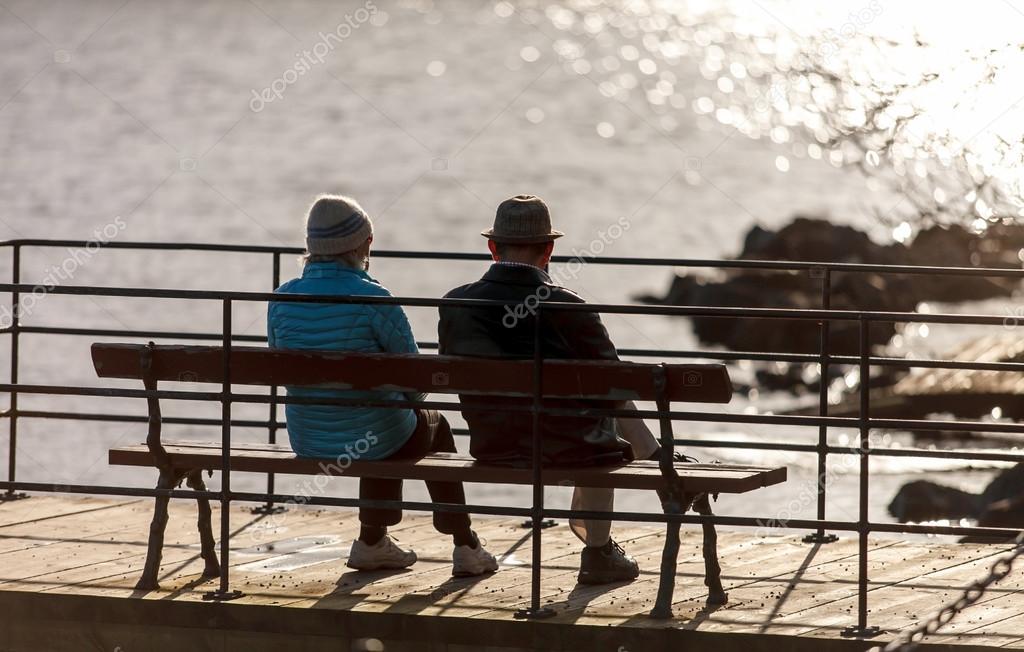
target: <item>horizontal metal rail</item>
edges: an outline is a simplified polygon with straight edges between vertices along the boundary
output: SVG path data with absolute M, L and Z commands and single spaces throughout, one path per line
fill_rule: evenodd
M 701 350 L 670 350 L 630 348 L 621 348 L 616 350 L 621 357 L 646 357 L 763 362 L 780 362 L 802 364 L 817 364 L 819 354 L 807 354 L 771 352 Z M 98 329 L 43 326 L 21 326 L 18 331 L 24 334 L 64 335 L 90 337 L 122 337 L 146 339 L 221 341 L 220 333 L 209 333 L 124 329 Z M 869 364 L 874 367 L 911 368 L 930 368 L 990 371 L 1024 372 L 1024 362 L 985 362 L 942 359 L 916 358 L 912 359 L 890 357 L 868 356 Z M 232 340 L 236 342 L 255 343 L 267 343 L 268 337 L 259 335 L 233 335 Z M 855 365 L 859 363 L 859 357 L 851 355 L 832 355 L 829 360 L 834 364 Z M 417 347 L 426 350 L 436 350 L 439 343 L 431 341 L 417 341 Z M 9 333 L 11 329 L 0 329 L 0 334 Z
M 819 321 L 872 322 L 977 325 L 1004 325 L 1007 318 L 995 315 L 974 314 L 916 313 L 880 311 L 833 310 L 688 306 L 653 306 L 589 303 L 544 302 L 544 309 L 569 312 L 697 317 L 720 317 Z M 121 288 L 98 286 L 57 286 L 44 291 L 48 294 L 79 296 L 247 302 L 273 302 L 328 304 L 388 305 L 406 307 L 499 307 L 516 306 L 517 302 L 476 299 L 329 295 L 289 294 L 285 300 L 282 295 L 268 292 L 256 292 L 135 288 Z M 0 292 L 29 293 L 40 287 L 29 284 L 0 283 Z
M 375 400 L 317 397 L 273 397 L 268 394 L 231 393 L 170 390 L 140 390 L 99 387 L 83 387 L 0 383 L 0 392 L 16 392 L 24 394 L 107 397 L 124 398 L 151 398 L 208 402 L 228 400 L 232 402 L 256 404 L 267 404 L 273 401 L 284 404 L 385 408 L 420 408 L 453 411 L 483 411 L 489 408 L 465 405 L 453 402 L 397 400 Z M 713 423 L 736 423 L 793 426 L 826 426 L 844 428 L 859 428 L 863 420 L 857 417 L 832 417 L 687 411 L 670 411 L 587 408 L 585 414 L 592 417 L 634 418 L 655 419 L 665 415 L 675 421 L 701 421 Z M 867 421 L 874 428 L 911 431 L 941 431 L 1015 433 L 1024 433 L 1024 423 L 1007 423 L 983 421 L 955 421 L 912 419 L 882 419 L 872 418 Z M 556 416 L 579 416 L 580 409 L 543 406 L 538 409 L 541 414 Z M 502 411 L 532 413 L 533 407 L 526 405 L 502 405 Z
M 1024 278 L 1024 269 L 1014 268 L 895 265 L 801 261 L 737 260 L 709 259 L 620 257 L 575 254 L 551 256 L 552 263 L 578 262 L 599 265 L 731 269 L 753 269 L 771 271 L 810 271 L 827 270 L 837 272 L 884 274 L 970 276 L 1012 278 Z M 116 241 L 104 242 L 76 240 L 13 239 L 0 242 L 0 247 L 79 248 L 98 246 L 102 248 L 126 250 L 181 251 L 291 255 L 300 256 L 305 250 L 297 247 L 253 245 L 228 245 L 184 242 L 170 243 Z M 484 253 L 470 252 L 417 251 L 374 249 L 373 257 L 415 260 L 471 261 L 491 261 L 491 255 Z
M 907 446 L 899 447 L 872 448 L 868 454 L 881 457 L 906 457 L 1008 462 L 1024 462 L 1024 452 L 1018 453 L 980 450 L 976 449 L 932 449 Z M 713 449 L 739 449 L 816 453 L 820 451 L 819 445 L 780 441 L 758 442 L 745 440 L 695 439 L 677 438 L 673 442 L 678 446 Z M 26 418 L 97 422 L 147 423 L 149 417 L 145 415 L 135 415 L 35 410 L 18 410 L 18 418 Z M 214 418 L 179 417 L 164 416 L 163 424 L 211 427 L 222 427 L 222 420 Z M 285 428 L 285 423 L 260 420 L 235 419 L 230 422 L 233 427 L 265 430 L 270 427 Z M 859 454 L 859 448 L 850 446 L 826 445 L 825 450 L 830 454 Z M 453 435 L 461 437 L 469 436 L 469 430 L 462 428 L 452 428 Z M 0 418 L 9 417 L 10 413 L 0 413 Z

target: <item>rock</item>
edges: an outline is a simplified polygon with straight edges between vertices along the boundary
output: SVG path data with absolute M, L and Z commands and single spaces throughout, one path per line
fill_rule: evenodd
M 918 480 L 906 484 L 901 488 L 888 506 L 889 513 L 901 522 L 919 522 L 946 519 L 954 520 L 964 518 L 972 518 L 978 515 L 980 496 L 925 480 Z
M 1024 463 L 1020 463 L 999 473 L 989 484 L 982 493 L 980 499 L 982 505 L 989 505 L 1006 499 L 1024 497 Z
M 745 236 L 739 259 L 838 262 L 870 264 L 1021 267 L 1016 253 L 1024 246 L 1024 226 L 995 224 L 982 236 L 958 226 L 933 226 L 921 231 L 909 246 L 898 243 L 883 245 L 873 242 L 866 233 L 852 227 L 833 224 L 823 219 L 799 216 L 775 233 L 756 225 Z M 838 272 L 832 275 L 831 308 L 838 309 L 911 312 L 924 301 L 954 302 L 1010 295 L 1019 283 L 1012 279 Z M 767 272 L 745 269 L 724 271 L 715 276 L 688 274 L 675 276 L 665 297 L 645 296 L 640 300 L 667 305 L 758 307 L 817 309 L 821 306 L 821 280 L 808 273 Z M 768 351 L 792 353 L 815 353 L 819 347 L 819 327 L 815 322 L 778 320 L 767 327 L 764 320 L 701 317 L 692 319 L 693 328 L 701 342 L 740 351 Z M 857 354 L 859 347 L 858 324 L 833 321 L 830 336 L 833 354 Z M 872 346 L 887 343 L 896 332 L 895 324 L 873 324 L 869 339 Z
M 905 264 L 924 266 L 991 267 L 1020 267 L 1020 260 L 1015 258 L 1019 247 L 1013 244 L 1022 239 L 1019 227 L 1002 226 L 994 227 L 983 236 L 976 235 L 957 225 L 932 227 L 919 233 L 910 246 Z M 953 303 L 1009 295 L 1019 284 L 1011 279 L 997 279 L 980 277 L 915 275 L 911 282 L 914 294 L 924 300 Z M 1013 253 L 1013 259 L 1007 258 L 1004 254 L 1008 249 Z
M 914 481 L 902 486 L 888 507 L 890 514 L 902 522 L 947 519 L 976 518 L 980 527 L 998 527 L 1024 529 L 1024 462 L 1000 472 L 981 494 L 974 494 L 950 487 L 923 480 Z M 983 542 L 997 540 L 987 537 L 965 537 L 963 542 Z
M 1003 499 L 990 504 L 978 518 L 978 527 L 993 527 L 1018 529 L 1024 527 L 1024 495 L 1019 495 L 1012 498 Z M 962 542 L 981 543 L 1005 541 L 1010 538 L 972 536 L 962 538 Z
M 777 232 L 772 232 L 756 226 L 747 234 L 739 259 L 767 260 L 781 260 L 885 264 L 905 257 L 905 247 L 899 243 L 888 246 L 881 246 L 871 241 L 867 234 L 850 226 L 836 225 L 826 220 L 798 215 L 792 221 Z

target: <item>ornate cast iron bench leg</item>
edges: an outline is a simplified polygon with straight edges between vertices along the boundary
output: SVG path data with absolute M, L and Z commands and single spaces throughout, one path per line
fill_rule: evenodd
M 151 523 L 145 564 L 143 573 L 136 585 L 136 590 L 155 590 L 159 588 L 159 571 L 161 562 L 165 531 L 168 520 L 168 507 L 170 499 L 168 496 L 158 496 L 155 500 L 155 504 L 153 516 Z M 161 469 L 157 486 L 157 490 L 173 490 L 179 483 L 183 475 L 172 469 Z
M 200 468 L 186 471 L 173 468 L 168 455 L 161 442 L 162 418 L 159 400 L 152 396 L 147 398 L 149 410 L 149 430 L 146 443 L 160 472 L 157 489 L 170 491 L 179 486 L 183 479 L 187 482 L 188 487 L 196 491 L 207 491 Z M 141 577 L 136 585 L 136 589 L 149 591 L 159 589 L 159 573 L 166 527 L 168 520 L 169 496 L 158 496 L 155 500 L 154 514 L 151 522 L 145 566 Z M 203 577 L 220 576 L 220 570 L 212 527 L 212 512 L 208 498 L 197 498 L 198 516 L 197 523 L 201 544 L 201 556 L 205 563 Z M 152 373 L 154 344 L 150 341 L 140 360 L 144 385 L 147 391 L 156 391 L 157 383 Z
M 208 498 L 197 498 L 198 514 L 197 524 L 201 543 L 201 556 L 205 563 L 203 577 L 220 577 L 220 568 L 212 526 L 212 512 Z M 195 491 L 206 491 L 207 487 L 202 477 L 202 470 L 193 470 L 187 475 L 186 480 L 188 487 Z
M 721 581 L 721 569 L 718 558 L 717 549 L 717 535 L 714 524 L 706 521 L 702 524 L 703 534 L 703 554 L 705 565 L 705 584 L 709 590 L 707 605 L 722 605 L 727 603 L 728 595 L 724 590 Z M 698 495 L 693 503 L 693 510 L 701 515 L 708 516 L 713 515 L 708 494 Z
M 667 619 L 672 617 L 672 604 L 677 566 L 677 560 L 680 543 L 680 532 L 681 524 L 677 522 L 668 522 L 666 526 L 666 538 L 661 560 L 659 586 L 655 604 L 650 613 L 651 617 L 657 619 Z M 662 494 L 664 513 L 669 514 L 684 514 L 689 505 L 680 506 L 679 502 L 673 497 Z
M 661 444 L 662 450 L 659 466 L 666 485 L 658 492 L 666 515 L 683 514 L 692 507 L 696 512 L 704 516 L 713 516 L 708 495 L 684 493 L 674 466 L 672 421 L 668 416 L 669 402 L 666 397 L 667 377 L 664 363 L 657 368 L 654 378 L 661 431 Z M 659 586 L 655 605 L 650 613 L 651 618 L 663 619 L 672 618 L 672 603 L 680 542 L 680 522 L 667 522 L 666 539 L 661 562 Z M 702 522 L 703 538 L 703 555 L 705 563 L 705 583 L 709 590 L 707 604 L 713 606 L 727 603 L 727 596 L 721 584 L 721 570 L 717 553 L 717 535 L 713 522 Z

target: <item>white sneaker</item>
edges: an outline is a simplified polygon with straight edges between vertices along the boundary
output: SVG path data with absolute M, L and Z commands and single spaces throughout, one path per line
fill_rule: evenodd
M 404 569 L 413 565 L 418 560 L 415 552 L 411 550 L 405 550 L 398 546 L 390 535 L 385 534 L 377 543 L 371 546 L 358 539 L 353 542 L 346 565 L 351 568 L 359 570 Z
M 483 544 L 478 541 L 477 548 L 472 548 L 467 545 L 455 546 L 453 553 L 453 576 L 460 577 L 476 576 L 494 572 L 498 569 L 498 564 L 494 556 L 484 549 Z

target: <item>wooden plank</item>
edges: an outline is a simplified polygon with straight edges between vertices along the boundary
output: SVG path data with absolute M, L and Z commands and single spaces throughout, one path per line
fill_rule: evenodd
M 716 471 L 737 471 L 748 472 L 752 470 L 773 470 L 778 467 L 767 467 L 755 465 L 712 462 L 714 463 L 689 463 L 677 462 L 676 467 L 683 469 L 712 469 Z M 286 444 L 271 444 L 263 442 L 232 442 L 232 450 L 245 451 L 280 452 L 291 453 L 291 448 Z M 166 446 L 174 446 L 193 447 L 216 451 L 218 455 L 222 449 L 221 443 L 217 441 L 168 440 L 163 442 Z M 434 453 L 438 460 L 471 460 L 471 457 L 456 453 Z M 639 460 L 632 463 L 638 468 L 649 470 L 653 467 L 657 467 L 657 462 L 646 460 Z
M 529 485 L 533 482 L 532 470 L 479 464 L 470 456 L 454 453 L 436 453 L 417 460 L 394 460 L 354 461 L 345 466 L 338 462 L 297 457 L 288 447 L 281 446 L 274 449 L 232 449 L 231 462 L 233 471 L 306 475 L 327 475 L 353 477 L 397 478 L 419 480 L 456 480 L 476 483 Z M 786 467 L 772 468 L 676 462 L 675 466 L 683 489 L 692 492 L 742 493 L 786 481 Z M 612 467 L 548 467 L 543 470 L 542 481 L 549 486 L 578 486 L 649 490 L 660 489 L 665 484 L 657 463 L 644 460 Z M 222 462 L 218 444 L 179 443 L 164 445 L 174 466 L 186 469 L 219 469 Z M 113 465 L 154 466 L 153 457 L 145 445 L 112 448 L 109 452 L 109 463 Z
M 337 572 L 326 574 L 336 578 L 344 563 L 351 540 L 357 536 L 359 524 L 352 514 L 338 513 L 341 518 L 334 523 L 330 513 L 319 510 L 300 510 L 290 518 L 290 524 L 273 535 L 264 533 L 256 541 L 246 538 L 246 532 L 257 519 L 242 509 L 232 521 L 244 523 L 232 533 L 231 586 L 245 591 L 249 604 L 279 604 L 283 601 L 277 590 L 287 588 L 292 572 L 271 567 L 263 571 L 254 568 L 301 549 L 319 547 L 317 561 L 309 566 L 318 566 L 322 575 L 326 566 Z M 145 545 L 121 557 L 53 572 L 32 579 L 37 591 L 64 594 L 125 597 L 137 595 L 134 588 L 145 559 Z M 182 601 L 202 601 L 202 596 L 217 585 L 218 578 L 201 578 L 203 564 L 199 558 L 198 536 L 185 530 L 166 548 L 161 563 L 161 590 L 145 594 L 147 598 L 159 599 L 169 594 Z M 402 540 L 430 540 L 438 535 L 416 519 L 400 527 L 392 528 L 393 532 L 403 532 Z M 326 541 L 324 545 L 316 546 L 315 540 Z M 315 517 L 315 512 L 329 517 Z M 249 570 L 237 571 L 241 567 Z
M 0 556 L 16 551 L 74 541 L 83 541 L 89 538 L 120 532 L 124 527 L 122 523 L 123 515 L 138 508 L 139 501 L 119 503 L 112 506 L 107 503 L 102 510 L 93 509 L 68 513 L 57 517 L 51 517 L 43 521 L 33 520 L 0 528 Z M 96 528 L 97 521 L 104 524 L 109 524 L 109 529 Z M 81 538 L 84 531 L 89 533 L 87 538 Z M 147 505 L 151 507 L 152 503 L 146 500 Z M 144 532 L 139 534 L 144 538 Z
M 872 566 L 868 591 L 871 624 L 886 627 L 887 621 L 881 618 L 893 618 L 894 612 L 904 602 L 921 594 L 912 590 L 902 591 L 906 581 L 932 576 L 938 572 L 964 566 L 970 575 L 970 565 L 980 561 L 972 555 L 974 548 L 969 546 L 957 555 L 937 555 L 934 547 L 928 545 L 912 546 L 902 544 L 876 554 L 874 560 L 869 559 Z M 856 585 L 857 571 L 854 559 L 847 569 L 839 569 L 840 577 L 849 578 L 849 585 L 816 593 L 811 600 L 795 600 L 786 612 L 772 623 L 773 631 L 782 634 L 834 635 L 856 620 Z M 751 631 L 745 628 L 734 622 L 734 631 Z M 941 602 L 941 598 L 933 595 L 933 600 Z
M 652 606 L 657 589 L 660 563 L 664 542 L 663 532 L 658 532 L 658 536 L 643 540 L 643 545 L 629 545 L 623 540 L 625 551 L 636 558 L 641 570 L 641 577 L 634 582 L 599 586 L 576 585 L 575 578 L 579 560 L 565 572 L 549 572 L 545 563 L 541 586 L 541 602 L 556 611 L 553 622 L 574 621 L 581 617 L 584 610 L 601 611 L 598 617 L 605 625 L 614 623 L 605 617 L 606 608 L 590 608 L 599 603 L 615 606 L 629 603 L 631 610 L 629 617 L 647 613 Z M 699 538 L 692 530 L 684 534 L 678 559 L 677 592 L 686 587 L 703 587 L 703 556 Z M 483 604 L 486 608 L 472 615 L 480 619 L 512 619 L 517 610 L 529 606 L 531 597 L 530 575 L 524 571 L 520 580 L 498 600 Z M 725 538 L 721 542 L 720 557 L 731 557 L 756 546 L 756 539 L 740 535 Z M 729 575 L 723 575 L 723 580 L 727 580 Z
M 0 529 L 26 524 L 35 523 L 42 527 L 48 521 L 72 514 L 115 509 L 117 504 L 104 499 L 88 497 L 71 497 L 42 494 L 33 496 L 29 499 L 0 503 Z
M 1018 641 L 1024 642 L 1024 626 L 1020 626 L 1024 619 L 1016 620 L 1024 611 L 1021 598 L 1024 581 L 1019 572 L 1014 572 L 997 584 L 990 586 L 976 603 L 963 612 L 936 634 L 926 640 L 931 643 L 950 644 L 961 638 L 970 638 L 973 644 L 1012 646 Z M 1007 553 L 1006 544 L 990 544 L 998 553 L 993 557 L 986 557 L 980 568 L 976 570 L 968 580 L 957 583 L 943 596 L 942 602 L 950 602 L 959 597 L 969 582 L 984 577 L 993 562 Z M 910 607 L 925 612 L 924 616 L 930 616 L 937 610 L 935 604 L 923 604 L 919 601 Z
M 790 582 L 790 578 L 798 571 L 800 557 L 793 554 L 796 550 L 810 554 L 811 549 L 803 543 L 783 539 L 757 546 L 757 539 L 741 533 L 728 533 L 719 541 L 744 541 L 747 545 L 738 549 L 724 546 L 719 554 L 723 569 L 723 585 L 730 597 L 730 603 L 722 608 L 726 610 L 741 609 L 755 599 L 762 602 L 764 592 Z M 627 601 L 640 599 L 648 609 L 652 605 L 659 581 L 657 573 L 651 573 L 624 587 L 611 590 L 607 587 L 576 587 L 563 606 L 566 615 L 558 617 L 567 620 L 593 622 L 607 625 L 625 622 L 637 614 Z M 682 616 L 702 610 L 708 593 L 703 583 L 704 571 L 702 557 L 698 555 L 687 561 L 682 554 L 672 608 Z M 856 556 L 856 546 L 848 543 L 831 545 L 818 549 L 814 562 L 800 572 L 812 572 Z M 643 562 L 655 570 L 660 560 L 660 553 L 656 552 Z M 520 607 L 525 605 L 530 595 L 524 591 Z M 872 546 L 888 547 L 894 542 L 878 542 Z M 692 538 L 700 531 L 686 533 Z M 694 551 L 699 553 L 701 547 L 695 546 Z M 763 615 L 763 607 L 757 607 Z
M 247 385 L 329 386 L 341 389 L 531 397 L 535 391 L 533 360 L 471 358 L 457 356 L 385 354 L 326 351 L 274 350 L 257 347 L 232 347 L 231 352 L 231 375 L 233 383 Z M 586 360 L 550 360 L 543 364 L 543 395 L 552 398 L 581 398 L 615 400 L 652 400 L 657 396 L 654 372 L 660 365 L 626 362 Z M 217 346 L 155 346 L 152 355 L 152 376 L 161 381 L 223 383 L 224 349 Z M 733 392 L 726 367 L 721 364 L 668 364 L 663 367 L 666 374 L 666 397 L 672 401 L 729 403 Z M 103 378 L 142 379 L 141 356 L 146 349 L 144 345 L 94 343 L 91 351 L 97 375 Z

